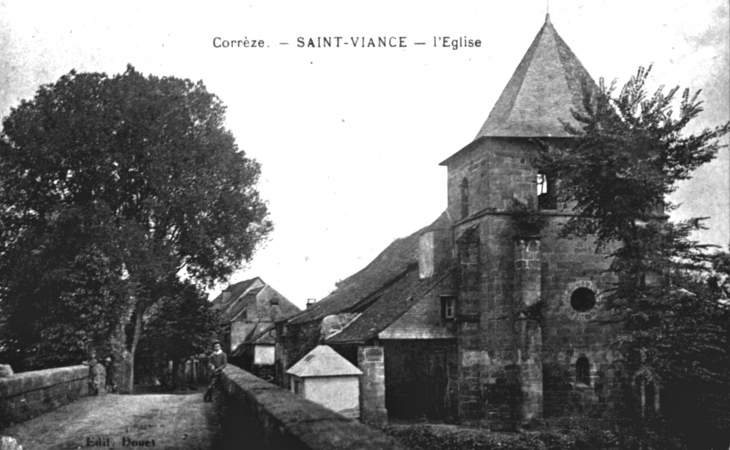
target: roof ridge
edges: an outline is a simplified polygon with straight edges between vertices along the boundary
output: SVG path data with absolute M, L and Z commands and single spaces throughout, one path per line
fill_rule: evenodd
M 364 298 L 347 309 L 351 310 L 366 309 L 378 300 L 382 296 L 384 291 L 389 287 L 396 283 L 412 272 L 418 269 L 418 262 L 408 264 L 405 268 L 394 275 Z
M 529 69 L 540 42 L 540 38 L 544 32 L 546 24 L 543 25 L 535 37 L 515 69 L 507 84 L 498 98 L 489 114 L 487 119 L 478 133 L 474 140 L 480 138 L 485 132 L 492 116 L 497 120 L 500 111 L 497 107 L 500 102 L 514 80 L 516 85 L 514 89 L 518 92 L 514 95 L 504 99 L 505 104 L 505 117 L 504 121 L 508 121 L 514 109 L 514 105 L 526 78 Z M 520 74 L 518 77 L 518 71 Z
M 439 276 L 432 280 L 426 281 L 419 278 L 413 282 L 415 285 L 408 297 L 409 305 L 396 315 L 387 323 L 371 329 L 368 333 L 365 338 L 345 340 L 338 342 L 332 342 L 334 344 L 344 344 L 350 342 L 361 342 L 376 336 L 398 320 L 409 311 L 438 285 L 454 272 L 457 266 L 453 264 Z M 340 333 L 336 333 L 324 339 L 327 344 L 330 340 Z M 352 325 L 360 318 L 361 315 L 349 322 L 348 326 Z M 343 332 L 346 327 L 339 331 Z
M 596 85 L 577 57 L 556 30 L 547 14 L 546 19 L 501 93 L 473 142 L 485 137 L 570 137 L 563 124 L 575 122 L 572 111 L 583 109 L 582 98 L 583 83 Z
M 456 268 L 453 266 L 446 271 L 446 272 L 436 279 L 429 284 L 424 287 L 422 292 L 417 289 L 417 292 L 411 295 L 410 297 L 413 297 L 411 306 L 406 309 L 396 316 L 391 322 L 391 323 L 381 327 L 372 335 L 376 335 L 378 334 L 394 323 L 413 308 L 420 300 L 432 290 L 448 276 Z

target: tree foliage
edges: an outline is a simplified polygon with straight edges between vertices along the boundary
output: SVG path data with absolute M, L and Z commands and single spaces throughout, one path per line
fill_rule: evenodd
M 168 368 L 168 361 L 174 361 L 172 386 L 177 385 L 177 365 L 187 357 L 204 353 L 210 346 L 210 342 L 216 337 L 219 320 L 218 314 L 211 308 L 207 299 L 207 294 L 191 282 L 176 282 L 169 291 L 161 293 L 159 301 L 146 312 L 145 332 L 140 340 L 137 373 L 142 374 L 163 375 Z
M 676 190 L 678 181 L 689 179 L 696 168 L 712 160 L 722 146 L 719 140 L 730 131 L 730 123 L 695 134 L 686 133 L 686 126 L 703 111 L 698 92 L 693 95 L 686 89 L 678 100 L 679 87 L 664 93 L 663 85 L 652 95 L 648 95 L 646 86 L 651 67 L 639 69 L 616 95 L 616 82 L 606 87 L 602 79 L 597 92 L 584 91 L 583 111 L 574 111 L 574 117 L 581 126 L 564 125 L 575 138 L 574 144 L 564 147 L 544 145 L 536 165 L 559 180 L 559 197 L 577 212 L 562 229 L 563 236 L 594 236 L 598 246 L 608 248 L 617 281 L 606 302 L 614 318 L 624 325 L 624 332 L 616 342 L 624 354 L 635 362 L 637 379 L 662 385 L 671 382 L 709 383 L 719 387 L 729 382 L 730 352 L 727 341 L 730 323 L 728 303 L 726 254 L 715 254 L 691 239 L 691 233 L 701 227 L 701 218 L 673 224 L 665 213 L 676 207 L 667 201 L 667 195 Z
M 231 133 L 224 126 L 225 105 L 200 82 L 168 77 L 144 76 L 129 65 L 125 72 L 111 77 L 101 73 L 70 73 L 51 84 L 41 86 L 33 99 L 23 101 L 4 119 L 0 147 L 0 308 L 5 319 L 2 323 L 2 349 L 6 354 L 30 353 L 63 342 L 76 346 L 72 354 L 85 345 L 101 345 L 105 338 L 95 328 L 122 330 L 131 323 L 134 330 L 125 350 L 133 356 L 147 309 L 158 303 L 164 292 L 175 292 L 182 278 L 203 285 L 223 280 L 250 258 L 272 228 L 256 186 L 261 167 L 238 149 Z M 51 361 L 42 358 L 28 367 L 39 367 Z
M 517 236 L 534 236 L 539 235 L 541 231 L 547 223 L 547 217 L 542 214 L 534 198 L 530 197 L 525 203 L 515 197 L 507 211 L 511 215 L 513 227 Z
M 696 168 L 712 160 L 720 147 L 718 139 L 728 132 L 730 124 L 687 136 L 683 132 L 686 126 L 702 112 L 702 103 L 697 100 L 701 90 L 691 95 L 689 89 L 684 89 L 679 106 L 679 113 L 675 115 L 674 106 L 679 88 L 675 87 L 665 94 L 663 85 L 652 95 L 647 94 L 646 83 L 652 67 L 639 69 L 615 96 L 616 81 L 607 86 L 601 78 L 598 93 L 585 88 L 582 111 L 574 111 L 574 117 L 581 127 L 564 124 L 567 131 L 578 138 L 576 144 L 566 147 L 551 146 L 548 152 L 543 152 L 537 164 L 541 169 L 556 176 L 560 181 L 560 195 L 563 200 L 573 203 L 580 214 L 570 221 L 564 231 L 565 235 L 594 236 L 602 243 L 625 240 L 628 234 L 637 233 L 641 222 L 655 214 L 662 208 L 672 209 L 666 197 L 676 190 L 678 181 L 689 179 Z

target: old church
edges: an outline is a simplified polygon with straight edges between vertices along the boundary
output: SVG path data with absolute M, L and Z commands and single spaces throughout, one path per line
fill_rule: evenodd
M 620 357 L 607 346 L 616 329 L 602 323 L 602 293 L 616 280 L 606 271 L 610 261 L 588 240 L 558 238 L 559 227 L 574 214 L 555 200 L 556 181 L 532 167 L 539 141 L 561 146 L 572 139 L 560 121 L 574 122 L 571 110 L 582 110 L 583 89 L 597 89 L 596 84 L 551 23 L 549 14 L 475 138 L 441 163 L 448 171 L 448 207 L 431 225 L 393 243 L 364 269 L 339 283 L 334 292 L 296 316 L 277 323 L 276 363 L 278 383 L 289 387 L 286 371 L 320 343 L 331 347 L 363 371 L 360 386 L 360 413 L 363 420 L 380 424 L 389 418 L 444 420 L 477 423 L 497 430 L 565 420 L 602 421 L 622 415 L 622 408 L 630 407 L 631 385 Z M 545 222 L 538 228 L 518 223 L 513 208 L 515 199 L 537 206 Z

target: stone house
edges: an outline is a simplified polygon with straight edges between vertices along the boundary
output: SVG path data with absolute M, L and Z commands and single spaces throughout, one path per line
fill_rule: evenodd
M 257 375 L 266 377 L 273 375 L 275 330 L 274 325 L 275 321 L 284 319 L 300 312 L 299 308 L 258 277 L 240 282 L 231 285 L 212 301 L 212 308 L 219 311 L 221 320 L 219 335 L 223 350 L 229 355 L 229 361 Z
M 453 298 L 452 275 L 454 268 L 438 265 L 449 261 L 443 260 L 429 266 L 418 267 L 419 247 L 441 247 L 447 244 L 443 238 L 450 233 L 448 216 L 444 214 L 432 224 L 406 238 L 396 240 L 363 270 L 340 282 L 334 292 L 298 315 L 277 323 L 277 380 L 280 385 L 289 387 L 290 383 L 286 370 L 303 358 L 311 349 L 322 343 L 330 346 L 363 372 L 360 387 L 360 415 L 366 421 L 384 423 L 388 411 L 395 417 L 456 417 L 456 385 L 448 383 L 448 373 L 456 373 L 456 329 L 453 319 L 442 319 L 442 299 Z
M 607 271 L 610 261 L 597 251 L 591 240 L 566 240 L 558 237 L 559 228 L 573 213 L 555 201 L 556 181 L 531 166 L 540 141 L 560 146 L 571 139 L 561 121 L 575 124 L 571 110 L 582 111 L 583 87 L 596 90 L 596 84 L 547 18 L 474 140 L 441 163 L 448 170 L 448 209 L 432 224 L 403 239 L 396 240 L 363 270 L 340 282 L 334 292 L 298 315 L 277 323 L 277 382 L 290 386 L 286 370 L 321 342 L 330 346 L 363 371 L 360 388 L 360 409 L 362 420 L 378 423 L 391 418 L 426 418 L 479 424 L 496 430 L 578 418 L 583 422 L 612 420 L 633 406 L 634 389 L 621 357 L 607 348 L 615 329 L 594 319 L 603 319 L 602 294 L 616 278 Z M 541 229 L 520 228 L 511 209 L 515 198 L 538 206 L 546 222 Z

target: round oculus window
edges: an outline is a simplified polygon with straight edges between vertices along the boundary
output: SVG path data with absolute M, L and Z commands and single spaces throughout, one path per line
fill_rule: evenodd
M 596 298 L 594 293 L 590 288 L 580 287 L 575 290 L 571 295 L 571 304 L 572 308 L 578 312 L 585 312 L 589 311 L 595 307 L 596 303 Z

